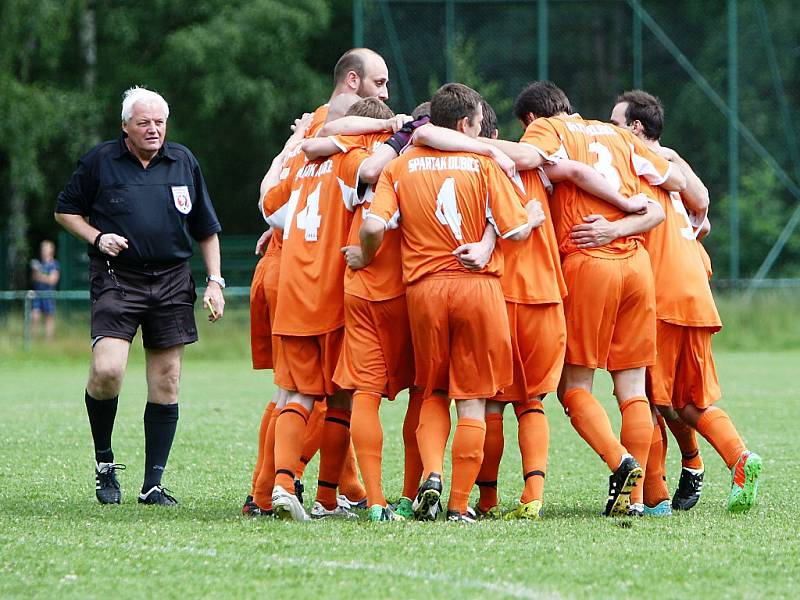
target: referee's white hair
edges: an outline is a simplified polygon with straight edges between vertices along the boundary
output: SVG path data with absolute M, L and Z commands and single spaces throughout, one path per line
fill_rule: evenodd
M 121 113 L 121 119 L 123 123 L 128 123 L 132 115 L 134 104 L 140 103 L 146 106 L 156 106 L 163 109 L 166 119 L 169 115 L 169 106 L 165 99 L 158 93 L 139 86 L 134 86 L 124 92 Z

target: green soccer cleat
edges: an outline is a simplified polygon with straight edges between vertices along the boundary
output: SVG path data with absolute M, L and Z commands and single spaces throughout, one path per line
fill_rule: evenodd
M 411 499 L 404 496 L 400 498 L 394 511 L 395 514 L 402 517 L 406 520 L 411 520 L 414 516 Z
M 499 505 L 495 505 L 484 511 L 480 508 L 479 504 L 476 504 L 473 510 L 476 519 L 481 520 L 497 520 L 502 518 L 502 514 Z
M 762 469 L 762 460 L 759 455 L 749 451 L 744 451 L 731 471 L 732 477 L 731 491 L 728 500 L 728 510 L 733 513 L 746 512 L 755 504 L 758 490 L 758 479 Z
M 505 520 L 527 520 L 536 521 L 541 520 L 543 512 L 543 501 L 539 500 L 534 500 L 527 503 L 520 502 L 516 508 L 508 513 L 504 517 Z
M 406 519 L 402 516 L 391 510 L 390 508 L 376 504 L 371 506 L 368 512 L 368 521 L 373 522 L 398 521 L 405 521 Z

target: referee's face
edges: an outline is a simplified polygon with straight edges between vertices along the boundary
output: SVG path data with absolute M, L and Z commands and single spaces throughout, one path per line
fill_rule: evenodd
M 155 155 L 164 143 L 166 132 L 166 118 L 163 108 L 154 105 L 135 103 L 133 107 L 131 118 L 123 127 L 128 136 L 128 142 L 132 152 L 141 157 L 151 157 Z

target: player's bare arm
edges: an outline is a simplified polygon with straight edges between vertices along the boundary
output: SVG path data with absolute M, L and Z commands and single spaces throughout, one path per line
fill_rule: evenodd
M 491 224 L 487 224 L 481 241 L 471 243 L 463 244 L 457 247 L 452 253 L 463 266 L 469 270 L 482 270 L 490 260 L 496 244 L 497 235 L 495 229 Z
M 709 191 L 687 162 L 676 152 L 672 149 L 660 145 L 657 151 L 658 154 L 673 164 L 679 167 L 686 179 L 686 187 L 680 194 L 686 208 L 696 213 L 701 214 L 708 210 L 709 202 Z
M 365 266 L 371 263 L 383 240 L 386 228 L 386 225 L 379 219 L 369 214 L 359 230 L 359 236 L 361 243 L 362 260 Z
M 377 182 L 385 166 L 392 160 L 397 157 L 397 153 L 392 147 L 387 144 L 382 144 L 373 154 L 362 163 L 359 172 L 359 179 L 363 182 L 373 184 Z
M 515 161 L 499 148 L 489 143 L 495 141 L 488 138 L 476 139 L 455 130 L 436 126 L 429 123 L 416 128 L 412 137 L 412 143 L 417 146 L 426 146 L 443 151 L 460 152 L 469 152 L 489 157 L 493 159 L 509 177 L 514 177 L 516 170 Z
M 220 251 L 218 235 L 216 233 L 198 242 L 207 273 L 209 277 L 221 278 L 221 268 Z M 214 322 L 218 320 L 223 316 L 225 304 L 222 288 L 218 282 L 213 280 L 209 279 L 203 297 L 203 305 L 211 310 L 207 320 Z
M 275 156 L 260 184 L 260 193 L 259 198 L 263 198 L 267 191 L 271 189 L 279 183 L 281 172 L 290 156 L 302 142 L 314 115 L 305 112 L 302 118 L 296 119 L 293 128 L 293 133 L 286 141 L 283 148 L 279 154 Z
M 408 121 L 413 120 L 410 116 L 402 114 L 398 114 L 393 117 L 388 119 L 377 119 L 368 117 L 353 115 L 346 116 L 327 123 L 320 129 L 319 136 L 322 137 L 337 135 L 361 135 L 376 132 L 386 131 L 393 133 L 397 132 Z
M 631 214 L 615 221 L 609 221 L 601 215 L 589 215 L 583 218 L 584 223 L 573 226 L 570 235 L 571 241 L 579 248 L 596 248 L 607 244 L 618 238 L 644 233 L 652 229 L 663 221 L 665 217 L 663 209 L 657 202 L 650 200 L 647 205 L 647 211 L 643 214 Z
M 578 161 L 564 159 L 555 164 L 548 164 L 543 167 L 546 174 L 551 181 L 555 183 L 568 180 L 590 194 L 607 202 L 627 213 L 638 213 L 646 210 L 648 200 L 645 195 L 640 194 L 629 198 L 622 195 L 613 187 L 609 181 L 593 168 Z
M 673 164 L 673 167 L 669 169 L 669 172 L 666 180 L 658 186 L 670 192 L 682 192 L 686 189 L 687 183 L 687 179 L 683 171 L 683 169 Z
M 514 161 L 517 170 L 521 171 L 536 168 L 542 165 L 545 161 L 541 154 L 532 146 L 528 144 L 498 139 L 484 139 L 487 143 L 500 150 Z
M 273 229 L 270 228 L 262 233 L 262 234 L 257 241 L 255 248 L 254 254 L 262 257 L 273 234 Z
M 304 140 L 301 145 L 302 150 L 309 161 L 315 160 L 341 152 L 341 148 L 336 144 L 332 137 L 317 137 Z

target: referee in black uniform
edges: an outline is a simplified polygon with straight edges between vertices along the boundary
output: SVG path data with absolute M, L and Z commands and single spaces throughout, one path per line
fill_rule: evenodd
M 165 142 L 169 106 L 161 96 L 149 90 L 137 87 L 127 90 L 122 103 L 122 134 L 119 139 L 102 143 L 83 156 L 65 189 L 58 195 L 55 220 L 75 236 L 89 243 L 90 271 L 92 362 L 84 396 L 95 447 L 97 499 L 104 504 L 121 503 L 121 490 L 115 473 L 125 467 L 115 462 L 111 441 L 119 394 L 126 368 L 131 343 L 140 325 L 145 352 L 148 395 L 144 413 L 145 455 L 144 481 L 138 501 L 144 504 L 175 505 L 178 501 L 160 485 L 178 422 L 178 389 L 184 345 L 198 340 L 193 308 L 196 296 L 188 261 L 192 253 L 192 238 L 200 245 L 208 276 L 203 300 L 214 322 L 225 312 L 218 235 L 221 228 L 210 199 L 197 160 L 185 146 Z

